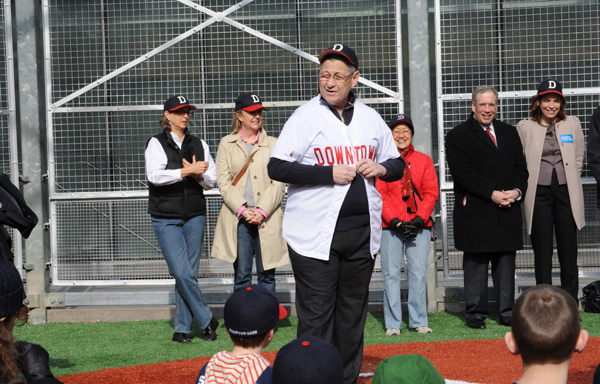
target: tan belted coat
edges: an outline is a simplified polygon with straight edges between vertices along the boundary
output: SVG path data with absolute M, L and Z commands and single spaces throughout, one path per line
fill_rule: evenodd
M 565 120 L 555 123 L 555 128 L 566 176 L 570 202 L 572 212 L 577 228 L 581 229 L 585 224 L 584 200 L 581 180 L 580 176 L 583 165 L 585 147 L 582 129 L 578 118 L 569 116 Z M 521 120 L 516 127 L 521 139 L 529 173 L 528 186 L 524 202 L 528 233 L 531 234 L 533 212 L 542 154 L 546 132 L 546 128 L 531 120 Z
M 263 267 L 266 271 L 289 263 L 287 246 L 282 236 L 282 225 L 283 213 L 281 204 L 285 191 L 285 184 L 280 182 L 271 180 L 268 175 L 267 167 L 276 139 L 267 135 L 265 131 L 261 130 L 258 143 L 253 146 L 252 153 L 257 152 L 252 159 L 248 168 L 235 187 L 231 183 L 247 162 L 248 152 L 245 144 L 241 139 L 239 134 L 231 134 L 222 138 L 219 145 L 216 162 L 217 174 L 217 184 L 224 201 L 216 226 L 211 256 L 215 258 L 233 263 L 237 257 L 237 233 L 239 220 L 236 215 L 238 209 L 245 203 L 244 193 L 248 178 L 250 173 L 255 206 L 265 211 L 268 216 L 259 226 L 259 234 Z

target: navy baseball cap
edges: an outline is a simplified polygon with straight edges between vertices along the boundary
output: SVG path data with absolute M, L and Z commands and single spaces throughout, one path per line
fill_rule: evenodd
M 230 334 L 236 337 L 244 338 L 257 336 L 266 333 L 275 327 L 280 318 L 280 306 L 275 296 L 264 287 L 256 285 L 237 289 L 229 298 L 226 302 L 224 308 L 224 318 L 225 326 Z
M 553 78 L 549 78 L 544 80 L 539 85 L 537 94 L 542 95 L 550 93 L 554 93 L 559 94 L 559 95 L 564 97 L 563 93 L 562 92 L 562 87 L 561 83 L 556 80 L 551 79 Z
M 401 114 L 397 114 L 399 115 L 395 115 L 389 122 L 388 125 L 392 130 L 397 124 L 401 123 L 406 124 L 410 129 L 414 136 L 414 126 L 412 122 L 412 119 L 407 115 Z
M 356 54 L 354 50 L 346 45 L 340 44 L 336 44 L 326 49 L 320 53 L 319 58 L 319 62 L 322 63 L 328 57 L 332 55 L 337 55 L 345 57 L 352 65 L 358 69 L 358 59 Z
M 236 101 L 235 107 L 235 111 L 242 109 L 249 112 L 255 111 L 260 109 L 264 109 L 268 112 L 268 108 L 264 107 L 258 95 L 251 92 L 244 92 L 239 95 Z
M 321 339 L 314 336 L 302 336 L 283 346 L 277 354 L 272 369 L 271 384 L 344 384 L 344 369 L 340 355 L 337 349 L 331 344 Z
M 197 109 L 197 107 L 189 103 L 186 97 L 179 95 L 171 97 L 165 102 L 164 107 L 164 111 L 172 111 L 180 109 L 180 108 L 188 106 L 189 108 L 193 110 Z

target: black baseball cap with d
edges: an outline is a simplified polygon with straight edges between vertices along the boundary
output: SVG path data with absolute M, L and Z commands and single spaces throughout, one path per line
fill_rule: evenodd
M 562 90 L 562 86 L 560 82 L 551 78 L 549 78 L 542 81 L 539 86 L 538 89 L 537 95 L 542 95 L 550 93 L 554 93 L 558 94 L 564 98 L 564 96 Z
M 164 107 L 164 111 L 174 111 L 187 106 L 188 107 L 192 110 L 198 109 L 197 108 L 197 107 L 189 103 L 189 102 L 186 97 L 179 95 L 171 97 L 165 102 Z
M 264 334 L 273 329 L 280 319 L 280 306 L 275 296 L 264 287 L 256 285 L 237 289 L 229 298 L 226 302 L 224 308 L 224 318 L 225 326 L 230 334 L 236 337 L 242 338 L 253 337 Z
M 394 127 L 398 124 L 402 123 L 407 125 L 410 129 L 413 135 L 414 135 L 414 126 L 412 122 L 412 119 L 407 115 L 402 114 L 398 114 L 398 115 L 393 116 L 389 122 L 388 121 L 388 125 L 392 131 Z
M 342 56 L 346 58 L 357 70 L 358 68 L 358 59 L 355 51 L 351 48 L 343 44 L 336 44 L 326 49 L 320 53 L 319 58 L 319 62 L 322 64 L 327 57 L 334 55 Z
M 248 112 L 252 112 L 260 109 L 264 109 L 268 112 L 268 108 L 264 107 L 259 96 L 251 92 L 245 92 L 240 94 L 236 100 L 235 111 L 242 109 Z

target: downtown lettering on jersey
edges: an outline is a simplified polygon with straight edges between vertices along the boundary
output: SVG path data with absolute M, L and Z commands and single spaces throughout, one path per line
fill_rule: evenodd
M 377 147 L 370 145 L 369 146 L 363 145 L 358 145 L 356 146 L 328 146 L 323 148 L 317 147 L 313 148 L 314 154 L 318 165 L 353 165 L 359 161 L 367 158 L 376 161 Z

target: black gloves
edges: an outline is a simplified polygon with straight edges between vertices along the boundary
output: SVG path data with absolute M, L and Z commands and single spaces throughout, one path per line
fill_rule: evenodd
M 419 229 L 423 227 L 424 223 L 423 219 L 419 216 L 417 216 L 409 222 L 402 223 L 398 229 L 403 237 L 406 239 L 413 239 L 417 236 Z
M 49 379 L 53 379 L 54 377 L 49 368 L 49 354 L 44 348 L 39 345 L 21 341 L 16 341 L 18 356 L 18 360 L 21 372 L 23 373 L 28 383 L 32 383 L 36 380 L 44 378 Z M 55 382 L 60 383 L 57 379 Z

